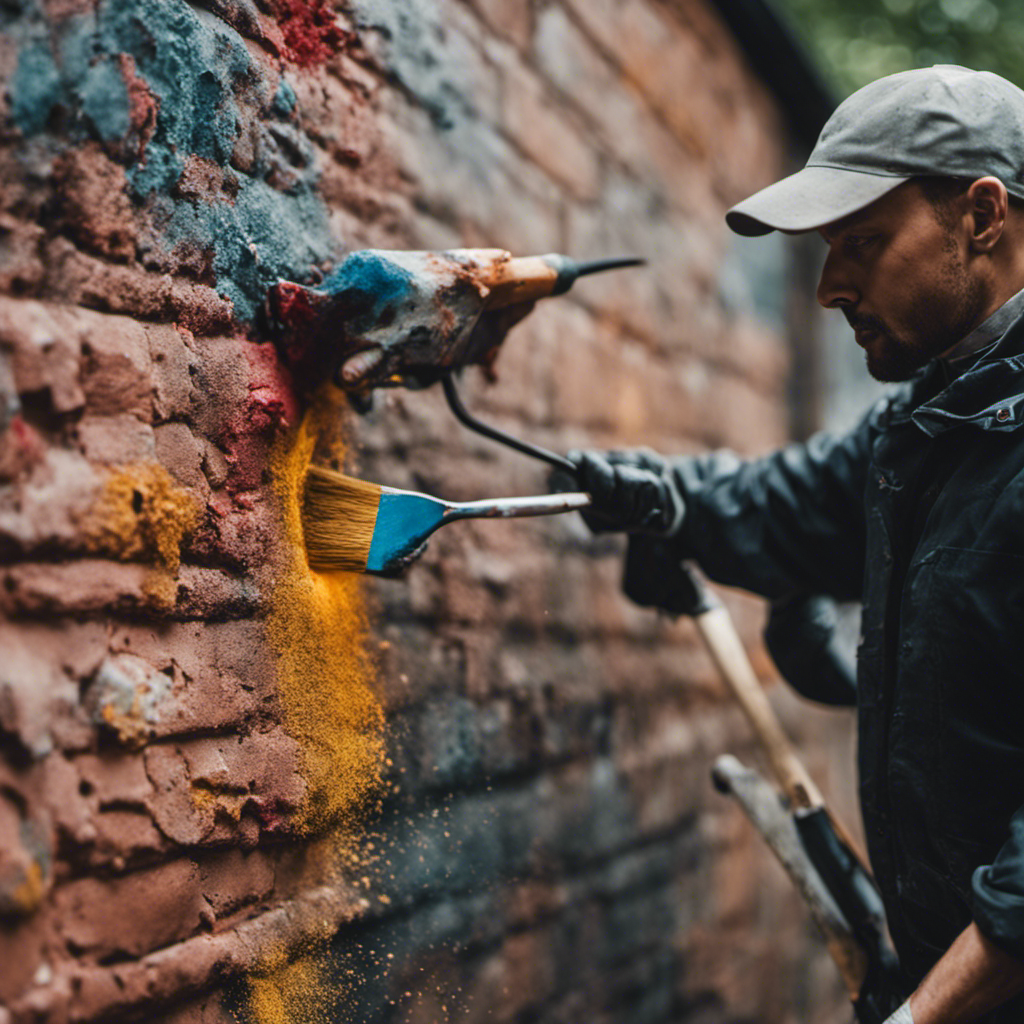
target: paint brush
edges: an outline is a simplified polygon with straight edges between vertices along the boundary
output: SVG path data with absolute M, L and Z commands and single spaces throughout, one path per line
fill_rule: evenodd
M 441 526 L 459 519 L 551 515 L 585 508 L 591 504 L 590 495 L 580 492 L 492 499 L 469 502 L 449 502 L 418 492 L 408 491 L 366 482 L 323 467 L 310 466 L 306 478 L 302 515 L 308 562 L 313 570 L 358 572 L 394 576 L 413 560 L 430 535 Z

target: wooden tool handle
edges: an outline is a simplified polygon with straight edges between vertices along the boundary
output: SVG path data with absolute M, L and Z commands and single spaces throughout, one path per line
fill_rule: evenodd
M 538 300 L 552 294 L 558 282 L 559 270 L 550 260 L 542 256 L 516 257 L 496 262 L 480 277 L 490 290 L 484 304 L 486 309 L 495 309 L 521 302 Z
M 696 614 L 693 619 L 720 673 L 740 705 L 765 750 L 772 771 L 794 809 L 811 809 L 823 806 L 824 802 L 821 792 L 810 777 L 783 731 L 751 665 L 728 612 L 724 607 L 718 606 Z
M 709 606 L 693 615 L 693 619 L 720 673 L 743 710 L 766 754 L 771 770 L 794 810 L 810 810 L 825 807 L 823 795 L 806 770 L 784 732 L 758 680 L 729 614 L 692 571 L 688 570 L 691 578 L 706 594 Z M 839 837 L 869 875 L 868 860 L 860 844 L 842 822 L 826 806 L 826 811 Z
M 784 809 L 774 788 L 752 769 L 744 767 L 733 755 L 723 755 L 716 760 L 712 772 L 717 789 L 734 797 L 785 870 L 804 900 L 813 919 L 823 935 L 829 954 L 837 965 L 852 1001 L 860 996 L 868 970 L 867 956 L 806 853 L 791 815 Z

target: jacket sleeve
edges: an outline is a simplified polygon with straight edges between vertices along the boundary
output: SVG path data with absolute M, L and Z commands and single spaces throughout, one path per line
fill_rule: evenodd
M 686 504 L 686 514 L 675 540 L 679 557 L 694 558 L 710 578 L 722 584 L 741 587 L 773 600 L 798 592 L 822 594 L 844 601 L 860 598 L 863 581 L 866 536 L 864 496 L 876 413 L 873 409 L 852 432 L 844 435 L 819 434 L 804 443 L 792 445 L 765 457 L 745 462 L 727 451 L 673 459 L 669 466 Z
M 975 921 L 982 933 L 995 944 L 1009 953 L 1024 958 L 1024 808 L 1020 808 L 1010 821 L 1010 837 L 1003 846 L 992 864 L 977 868 L 972 879 L 972 909 Z

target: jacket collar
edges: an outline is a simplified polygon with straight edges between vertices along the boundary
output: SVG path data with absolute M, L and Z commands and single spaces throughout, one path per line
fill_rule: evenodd
M 975 365 L 944 386 L 946 370 L 939 360 L 933 361 L 899 393 L 890 400 L 890 423 L 896 425 L 911 421 L 927 435 L 934 437 L 957 426 L 968 425 L 990 431 L 1013 431 L 1024 422 L 1024 315 L 1014 321 L 996 344 L 981 356 Z

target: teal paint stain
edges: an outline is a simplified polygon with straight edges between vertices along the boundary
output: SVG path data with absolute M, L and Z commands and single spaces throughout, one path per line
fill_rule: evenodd
M 327 208 L 318 194 L 312 145 L 300 128 L 295 91 L 284 78 L 271 80 L 236 31 L 212 15 L 178 0 L 100 0 L 94 12 L 48 22 L 38 0 L 26 0 L 19 15 L 11 16 L 8 32 L 21 49 L 11 85 L 11 115 L 25 137 L 45 137 L 52 126 L 54 151 L 92 139 L 100 140 L 124 164 L 131 197 L 144 215 L 165 261 L 181 245 L 212 254 L 215 288 L 232 302 L 238 320 L 253 323 L 269 287 L 281 278 L 303 280 L 311 268 L 336 254 L 338 246 L 331 240 Z M 123 55 L 130 56 L 135 75 L 151 93 L 157 106 L 156 122 L 142 152 L 122 142 L 132 133 L 132 111 Z M 190 158 L 216 166 L 231 184 L 230 195 L 182 196 L 176 190 Z M 256 140 L 243 160 L 234 160 L 240 138 L 245 132 Z M 141 255 L 159 266 L 160 252 Z
M 297 104 L 297 96 L 291 85 L 282 77 L 274 101 L 274 109 L 277 114 L 285 116 L 289 116 L 295 111 Z
M 319 290 L 339 300 L 346 312 L 350 330 L 357 334 L 379 325 L 382 321 L 395 319 L 401 304 L 415 299 L 417 285 L 413 273 L 374 251 L 358 251 L 348 255 L 324 281 Z
M 51 112 L 61 96 L 61 78 L 47 39 L 31 39 L 20 51 L 16 70 L 11 83 L 11 111 L 14 122 L 25 135 L 32 136 L 45 128 Z
M 446 507 L 443 503 L 428 496 L 409 493 L 383 491 L 381 495 L 371 543 L 367 558 L 367 571 L 373 573 L 386 573 L 396 570 L 445 520 Z
M 104 59 L 89 68 L 84 77 L 80 92 L 83 115 L 87 118 L 96 135 L 103 141 L 113 141 L 123 138 L 131 127 L 128 93 L 121 70 L 108 59 Z

